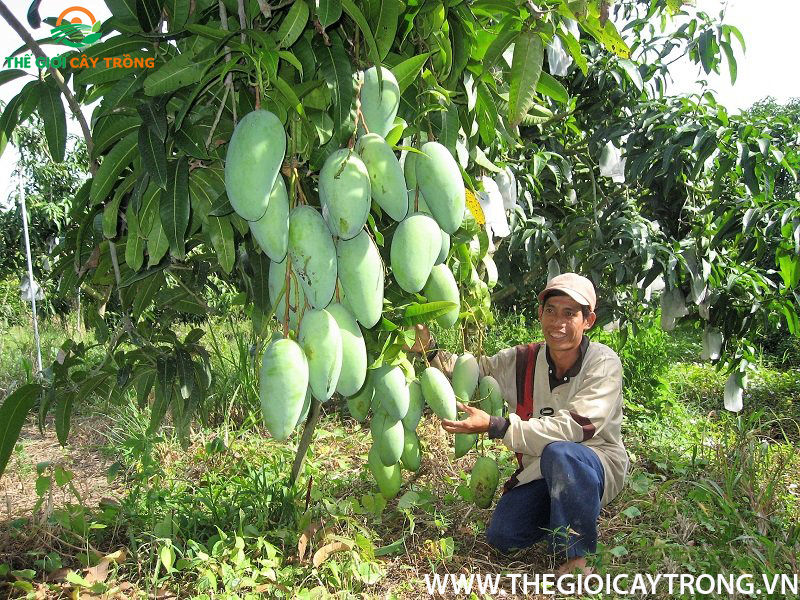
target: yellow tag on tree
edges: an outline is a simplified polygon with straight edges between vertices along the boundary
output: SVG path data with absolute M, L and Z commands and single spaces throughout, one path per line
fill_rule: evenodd
M 475 194 L 470 189 L 466 189 L 465 192 L 466 200 L 466 204 L 475 221 L 481 226 L 485 224 L 485 216 L 481 206 Z

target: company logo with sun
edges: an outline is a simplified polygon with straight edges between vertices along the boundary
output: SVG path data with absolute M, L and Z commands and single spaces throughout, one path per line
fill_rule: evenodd
M 73 6 L 63 11 L 57 19 L 56 26 L 51 29 L 51 34 L 55 42 L 77 48 L 82 48 L 90 45 L 99 40 L 102 35 L 100 29 L 102 22 L 96 20 L 90 11 L 80 6 Z M 69 17 L 69 13 L 84 13 L 75 16 Z

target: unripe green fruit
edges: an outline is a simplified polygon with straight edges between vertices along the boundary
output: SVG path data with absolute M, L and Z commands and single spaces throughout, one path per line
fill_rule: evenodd
M 308 366 L 306 358 L 300 346 L 294 341 L 287 339 L 280 339 L 270 344 L 263 355 L 260 373 L 260 401 L 265 425 L 275 440 L 282 441 L 287 439 L 295 427 L 302 413 L 308 385 Z
M 494 459 L 485 456 L 478 458 L 472 470 L 469 484 L 472 491 L 475 504 L 480 508 L 490 508 L 499 482 L 500 475 L 498 466 Z
M 350 312 L 340 304 L 330 304 L 326 309 L 334 318 L 339 326 L 342 339 L 342 366 L 338 382 L 335 390 L 344 396 L 351 396 L 360 390 L 364 384 L 367 370 L 367 354 L 363 336 L 357 322 Z
M 455 303 L 455 308 L 436 318 L 436 323 L 445 328 L 450 328 L 457 322 L 460 311 L 460 296 L 458 286 L 452 273 L 448 267 L 444 264 L 434 265 L 423 290 L 423 294 L 429 302 L 444 301 Z
M 371 406 L 374 393 L 374 388 L 370 380 L 371 376 L 369 371 L 368 371 L 365 383 L 359 391 L 347 398 L 347 403 L 350 414 L 355 419 L 360 422 L 364 422 Z
M 399 464 L 395 464 L 389 467 L 385 466 L 380 458 L 377 446 L 373 445 L 369 452 L 368 459 L 368 467 L 374 478 L 381 494 L 385 499 L 390 500 L 394 498 L 398 493 L 401 487 L 402 483 L 401 469 Z
M 443 264 L 447 259 L 449 253 L 451 240 L 450 239 L 450 235 L 445 232 L 440 230 L 442 240 L 440 252 L 436 260 L 436 264 Z
M 477 443 L 478 435 L 476 434 L 459 434 L 455 434 L 454 447 L 454 455 L 456 459 L 460 458 L 467 454 Z
M 289 299 L 289 328 L 296 329 L 300 314 L 304 310 L 306 299 L 302 288 L 294 274 L 290 274 L 288 288 L 284 289 L 286 285 L 286 272 L 287 260 L 285 259 L 279 263 L 271 262 L 268 277 L 268 289 L 270 301 L 273 305 L 277 304 L 275 315 L 281 324 L 285 324 L 286 318 L 286 300 Z
M 334 292 L 337 278 L 337 263 L 334 243 L 327 226 L 318 211 L 312 207 L 305 205 L 296 207 L 290 214 L 288 252 L 292 260 L 292 268 L 297 275 L 306 297 L 313 308 L 325 308 L 330 302 Z
M 344 240 L 352 239 L 362 230 L 369 214 L 371 199 L 371 184 L 366 166 L 357 154 L 347 149 L 342 149 L 333 153 L 326 160 L 319 175 L 319 194 L 323 215 L 332 234 Z
M 421 419 L 424 406 L 424 399 L 419 381 L 413 381 L 408 385 L 409 393 L 409 408 L 402 420 L 404 427 L 408 430 L 416 430 Z
M 464 184 L 458 165 L 448 149 L 438 142 L 428 142 L 421 147 L 422 154 L 415 161 L 415 171 L 417 182 L 434 217 L 442 230 L 451 235 L 459 228 L 463 220 L 466 201 Z
M 481 409 L 488 413 L 491 416 L 502 416 L 503 410 L 503 399 L 499 384 L 492 376 L 485 376 L 480 379 L 478 389 L 478 393 L 480 400 Z
M 404 431 L 404 446 L 401 460 L 403 467 L 410 471 L 415 472 L 419 470 L 421 462 L 421 454 L 419 438 L 415 431 L 406 429 Z
M 393 219 L 397 221 L 404 219 L 408 212 L 408 198 L 403 170 L 393 151 L 381 136 L 371 133 L 360 138 L 356 146 L 356 150 L 360 155 L 366 167 L 370 179 L 372 199 Z
M 390 70 L 383 66 L 379 79 L 376 67 L 372 66 L 363 73 L 363 83 L 360 94 L 362 112 L 366 126 L 370 133 L 375 133 L 385 138 L 393 127 L 399 106 L 400 93 L 396 78 Z M 363 127 L 359 126 L 360 132 L 363 133 Z
M 340 375 L 342 364 L 342 340 L 339 327 L 335 319 L 324 309 L 306 311 L 303 317 L 298 336 L 298 342 L 303 349 L 308 361 L 310 389 L 315 398 L 323 402 L 327 400 L 333 395 Z
M 475 357 L 471 353 L 466 353 L 458 357 L 454 366 L 451 379 L 454 392 L 461 402 L 468 402 L 471 398 L 477 386 L 480 372 L 479 365 Z
M 433 219 L 423 214 L 411 214 L 398 225 L 391 243 L 390 260 L 393 274 L 396 281 L 401 288 L 407 292 L 412 293 L 418 292 L 422 289 L 429 277 L 441 247 L 441 241 L 438 227 Z
M 278 173 L 270 197 L 266 212 L 258 221 L 248 221 L 251 233 L 260 247 L 271 260 L 277 262 L 283 261 L 287 253 L 289 224 L 289 207 L 288 196 L 283 176 Z
M 397 420 L 401 420 L 407 414 L 410 400 L 409 391 L 404 372 L 399 366 L 385 365 L 373 370 L 372 379 L 375 392 L 373 400 L 373 410 L 377 411 L 381 410 L 387 413 Z
M 445 375 L 438 369 L 434 367 L 428 367 L 420 377 L 420 382 L 425 400 L 437 416 L 442 419 L 456 420 L 456 398 L 452 388 Z
M 337 241 L 336 246 L 338 266 L 338 275 L 349 306 L 357 320 L 366 327 L 370 328 L 377 324 L 382 315 L 384 295 L 384 267 L 378 250 L 368 233 L 363 229 L 353 239 Z
M 379 456 L 382 463 L 386 466 L 390 466 L 396 464 L 400 459 L 403 451 L 404 443 L 404 429 L 401 421 L 388 414 L 381 410 L 375 411 L 370 425 L 370 429 L 374 443 L 378 448 Z
M 275 181 L 285 156 L 286 146 L 286 135 L 280 120 L 273 113 L 263 110 L 256 110 L 245 115 L 236 126 L 228 146 L 225 163 L 225 187 L 230 202 L 237 214 L 249 221 L 256 221 L 264 216 Z

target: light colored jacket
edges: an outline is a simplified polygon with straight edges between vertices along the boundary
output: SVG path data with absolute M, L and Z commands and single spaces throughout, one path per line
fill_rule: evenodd
M 598 342 L 590 342 L 584 355 L 580 371 L 567 382 L 550 390 L 549 368 L 544 344 L 536 359 L 533 394 L 534 402 L 533 416 L 525 422 L 515 414 L 517 399 L 517 367 L 518 347 L 507 348 L 490 357 L 480 357 L 479 362 L 481 376 L 490 375 L 496 379 L 509 409 L 509 425 L 502 440 L 509 449 L 522 454 L 523 470 L 516 476 L 520 485 L 542 477 L 540 458 L 545 446 L 554 441 L 571 441 L 585 444 L 597 454 L 604 468 L 604 491 L 601 503 L 605 506 L 622 490 L 629 465 L 629 459 L 621 437 L 623 399 L 622 390 L 622 368 L 620 360 L 612 349 Z M 450 376 L 457 356 L 440 350 L 433 363 Z

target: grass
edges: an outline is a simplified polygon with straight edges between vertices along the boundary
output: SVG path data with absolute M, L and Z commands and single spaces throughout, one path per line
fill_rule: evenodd
M 214 365 L 215 386 L 187 447 L 182 447 L 167 424 L 159 437 L 146 435 L 149 414 L 132 403 L 106 409 L 103 452 L 112 461 L 120 496 L 104 506 L 56 505 L 46 521 L 0 525 L 0 539 L 12 540 L 19 552 L 0 556 L 0 579 L 20 585 L 16 594 L 45 585 L 53 598 L 71 588 L 104 591 L 126 584 L 146 595 L 169 589 L 181 597 L 213 598 L 416 597 L 424 593 L 424 573 L 530 573 L 551 570 L 557 561 L 540 546 L 504 556 L 487 547 L 483 533 L 492 513 L 466 502 L 468 474 L 477 452 L 453 461 L 451 443 L 432 415 L 425 416 L 419 430 L 425 449 L 421 471 L 407 474 L 399 497 L 385 503 L 364 466 L 370 443 L 368 429 L 349 418 L 343 402 L 326 402 L 323 416 L 298 484 L 291 488 L 286 480 L 298 437 L 277 444 L 259 427 L 249 324 L 231 320 L 205 327 Z M 623 346 L 616 333 L 594 332 L 593 337 L 616 348 L 625 366 L 626 417 L 624 438 L 633 463 L 627 487 L 600 517 L 600 548 L 592 560 L 599 573 L 797 573 L 800 550 L 800 525 L 798 436 L 800 379 L 797 368 L 765 356 L 751 380 L 742 414 L 733 415 L 722 410 L 723 377 L 710 365 L 699 363 L 699 334 L 688 328 L 669 334 L 647 326 Z M 506 346 L 540 339 L 537 325 L 519 314 L 502 316 L 482 342 L 488 355 Z M 22 330 L 4 338 L 0 387 L 10 387 L 24 375 L 10 357 L 21 355 L 27 341 Z M 107 580 L 91 583 L 89 566 L 122 548 L 126 559 L 111 562 Z M 503 469 L 502 480 L 513 470 L 512 455 L 499 444 L 486 442 L 481 451 L 494 453 Z M 456 332 L 434 330 L 441 347 L 461 350 Z M 34 469 L 21 446 L 10 468 Z M 72 569 L 90 585 L 63 582 L 65 569 Z M 57 328 L 46 329 L 49 349 L 59 346 Z M 47 571 L 62 577 L 44 583 Z M 2 573 L 3 562 L 18 575 Z

